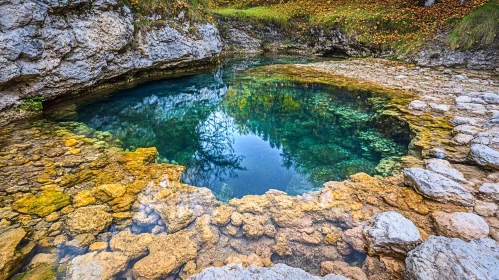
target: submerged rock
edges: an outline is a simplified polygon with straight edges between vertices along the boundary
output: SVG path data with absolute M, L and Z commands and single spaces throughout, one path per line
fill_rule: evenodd
M 434 213 L 433 212 L 433 216 L 438 234 L 443 235 L 449 237 L 453 237 L 460 238 L 464 240 L 469 241 L 475 239 L 488 237 L 489 233 L 489 227 L 485 220 L 479 216 L 475 214 L 462 212 L 448 213 L 438 211 Z
M 367 238 L 368 248 L 368 253 L 371 255 L 390 255 L 404 257 L 411 250 L 417 246 L 423 241 L 418 230 L 412 222 L 397 212 L 385 212 L 373 216 L 369 225 L 364 230 Z
M 347 263 L 339 261 L 331 262 L 330 260 L 325 262 L 321 263 L 321 275 L 335 274 L 339 274 L 343 276 L 347 277 L 352 280 L 366 280 L 368 279 L 366 275 L 361 268 L 353 266 L 349 266 Z
M 474 198 L 472 194 L 461 186 L 460 184 L 434 172 L 419 168 L 410 168 L 404 170 L 404 178 L 405 184 L 413 188 L 417 192 L 426 197 L 442 202 L 449 202 L 465 206 L 472 206 L 474 202 Z
M 25 195 L 24 197 L 18 200 L 12 205 L 12 209 L 18 212 L 26 214 L 34 214 L 43 217 L 48 215 L 53 212 L 58 210 L 70 204 L 70 196 L 62 192 L 58 191 L 44 191 L 37 195 L 29 194 Z
M 473 146 L 472 144 L 470 151 L 470 155 L 471 159 L 475 161 L 478 164 L 482 166 L 497 169 L 499 169 L 499 152 L 487 146 L 479 144 L 474 144 Z
M 464 280 L 471 279 L 491 280 L 499 278 L 499 244 L 494 240 L 487 238 L 474 240 L 468 243 L 459 239 L 436 236 L 431 236 L 428 240 L 408 254 L 406 262 L 407 279 L 414 279 L 422 280 L 431 279 L 460 279 Z
M 241 265 L 231 264 L 221 267 L 214 267 L 208 268 L 196 275 L 191 276 L 188 280 L 286 280 L 290 279 L 311 280 L 318 280 L 322 279 L 329 280 L 347 280 L 348 278 L 338 275 L 328 275 L 322 278 L 308 273 L 301 269 L 290 267 L 284 264 L 276 264 L 275 266 L 268 268 L 258 267 L 252 265 L 244 269 Z
M 146 233 L 136 235 L 132 233 L 128 230 L 124 230 L 112 238 L 110 242 L 110 246 L 113 251 L 118 251 L 123 253 L 133 259 L 143 256 L 147 254 L 148 246 L 153 240 L 152 234 Z
M 125 271 L 129 260 L 127 256 L 119 252 L 92 252 L 74 258 L 70 263 L 66 272 L 66 279 L 73 280 L 86 280 L 109 279 L 114 279 L 114 275 Z
M 7 279 L 19 268 L 23 261 L 26 255 L 31 252 L 32 246 L 29 244 L 23 248 L 19 248 L 21 242 L 26 235 L 26 231 L 21 228 L 12 228 L 7 230 L 0 234 L 0 279 Z

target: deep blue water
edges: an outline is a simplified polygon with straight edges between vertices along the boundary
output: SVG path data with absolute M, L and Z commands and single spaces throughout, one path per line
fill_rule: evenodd
M 157 161 L 182 164 L 188 167 L 182 180 L 189 184 L 212 189 L 218 198 L 224 200 L 249 194 L 261 194 L 270 189 L 277 189 L 295 195 L 320 188 L 326 181 L 346 179 L 349 175 L 362 171 L 371 174 L 379 173 L 377 166 L 383 158 L 396 160 L 407 152 L 407 142 L 384 137 L 372 120 L 380 110 L 372 107 L 374 97 L 367 92 L 352 92 L 328 86 L 276 80 L 262 80 L 245 73 L 246 69 L 268 64 L 297 62 L 306 63 L 309 59 L 291 57 L 241 57 L 229 59 L 215 69 L 199 74 L 142 84 L 134 88 L 120 91 L 104 99 L 78 108 L 76 119 L 97 130 L 110 132 L 122 141 L 125 148 L 131 150 L 140 147 L 157 147 L 160 157 Z

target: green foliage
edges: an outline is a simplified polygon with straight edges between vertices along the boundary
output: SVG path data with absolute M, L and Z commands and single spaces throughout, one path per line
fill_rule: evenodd
M 230 19 L 259 23 L 269 23 L 278 24 L 282 26 L 286 25 L 289 21 L 292 16 L 282 13 L 278 10 L 270 7 L 265 7 L 256 7 L 242 10 L 238 9 L 230 8 L 225 8 L 214 10 L 212 11 L 215 15 Z
M 23 99 L 23 102 L 21 106 L 19 107 L 23 110 L 35 112 L 38 112 L 42 110 L 43 109 L 43 105 L 44 97 L 40 96 L 35 96 L 37 97 L 27 97 Z
M 469 49 L 473 47 L 486 46 L 491 45 L 497 37 L 497 33 L 499 29 L 499 5 L 495 1 L 482 6 L 469 15 L 463 18 L 453 29 L 447 40 L 447 42 L 452 49 Z

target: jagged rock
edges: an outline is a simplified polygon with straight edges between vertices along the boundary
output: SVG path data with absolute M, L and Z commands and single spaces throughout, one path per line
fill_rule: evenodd
M 362 270 L 362 269 L 358 267 L 350 266 L 347 263 L 339 261 L 332 262 L 332 261 L 321 262 L 321 275 L 325 275 L 335 273 L 333 274 L 338 274 L 348 278 L 352 280 L 366 280 L 368 279 L 366 275 Z
M 197 231 L 198 232 L 202 243 L 207 244 L 213 244 L 217 243 L 219 239 L 219 235 L 218 228 L 214 227 L 215 226 L 210 226 L 210 216 L 208 215 L 202 215 L 204 216 L 198 218 L 196 221 L 195 227 Z
M 112 221 L 112 215 L 107 212 L 107 207 L 102 205 L 98 206 L 90 206 L 79 208 L 69 214 L 68 215 L 67 223 L 68 229 L 72 233 L 91 233 L 95 235 L 109 227 Z
M 413 188 L 417 192 L 426 197 L 442 202 L 449 202 L 465 206 L 472 206 L 474 202 L 474 198 L 472 194 L 461 186 L 460 184 L 432 171 L 425 170 L 421 168 L 410 168 L 404 170 L 404 178 L 405 184 Z
M 164 211 L 159 212 L 159 214 L 167 226 L 169 233 L 174 233 L 180 231 L 186 227 L 196 219 L 195 213 L 186 206 L 176 206 L 172 207 L 164 208 Z
M 131 259 L 135 259 L 143 256 L 147 254 L 149 245 L 153 240 L 152 234 L 146 233 L 136 235 L 132 233 L 128 230 L 124 230 L 112 238 L 110 242 L 110 247 L 112 251 L 116 251 L 121 252 L 126 255 Z
M 464 177 L 463 174 L 451 166 L 451 165 L 448 161 L 440 159 L 432 159 L 428 160 L 426 165 L 427 169 L 444 176 L 452 180 L 457 181 L 463 183 L 467 183 L 467 181 Z
M 459 279 L 463 280 L 472 279 L 479 279 L 488 280 L 499 279 L 499 245 L 496 241 L 487 238 L 474 240 L 468 243 L 459 239 L 436 236 L 431 236 L 428 240 L 408 254 L 406 261 L 407 278 L 420 280 L 433 279 Z
M 360 252 L 365 252 L 366 240 L 363 234 L 363 228 L 360 226 L 344 231 L 342 237 L 343 241 L 351 245 L 353 249 Z
M 22 248 L 18 248 L 26 235 L 26 231 L 21 228 L 10 228 L 0 233 L 0 279 L 7 279 L 19 268 L 27 254 L 30 253 L 34 246 L 34 244 L 29 244 Z
M 66 271 L 66 279 L 73 280 L 86 280 L 93 279 L 91 280 L 104 279 L 114 279 L 114 275 L 125 271 L 129 260 L 127 256 L 119 252 L 92 252 L 74 258 L 70 263 Z
M 413 249 L 423 242 L 418 230 L 412 222 L 397 212 L 383 212 L 372 217 L 369 225 L 365 227 L 364 231 L 366 235 L 368 248 L 368 253 L 371 255 L 391 255 L 397 257 L 405 257 L 409 251 Z
M 184 264 L 193 259 L 197 256 L 197 245 L 191 241 L 188 233 L 184 232 L 176 232 L 178 233 L 168 235 L 163 233 L 154 237 L 153 240 L 148 247 L 149 251 L 149 255 L 139 260 L 133 267 L 133 274 L 135 278 L 142 279 L 157 279 L 164 278 L 179 269 Z
M 287 280 L 291 279 L 310 280 L 318 280 L 322 279 L 327 280 L 348 280 L 348 278 L 338 275 L 328 275 L 322 278 L 308 273 L 301 269 L 290 267 L 284 264 L 277 264 L 274 266 L 269 268 L 265 268 L 254 266 L 249 266 L 248 268 L 244 268 L 240 265 L 235 264 L 231 264 L 221 267 L 214 267 L 208 268 L 196 275 L 191 276 L 188 280 Z
M 432 214 L 436 227 L 438 233 L 445 236 L 449 237 L 453 237 L 460 238 L 467 241 L 475 239 L 488 237 L 489 233 L 489 227 L 485 220 L 479 216 L 472 213 L 459 212 L 449 213 L 438 211 Z
M 485 183 L 479 188 L 479 192 L 483 194 L 484 194 L 497 202 L 499 202 L 499 184 L 489 183 Z
M 478 164 L 482 166 L 497 169 L 499 169 L 499 152 L 487 146 L 479 144 L 473 144 L 471 147 L 470 151 L 470 155 L 471 159 L 475 161 Z
M 100 201 L 107 202 L 116 198 L 121 197 L 125 194 L 126 190 L 125 186 L 121 184 L 106 184 L 99 186 L 92 189 L 93 194 L 95 198 L 99 199 Z
M 231 216 L 235 209 L 225 204 L 216 209 L 213 213 L 211 218 L 211 222 L 216 225 L 220 226 L 224 226 L 228 224 L 230 221 Z
M 53 212 L 58 210 L 70 204 L 70 196 L 62 192 L 58 191 L 44 191 L 36 195 L 28 194 L 18 200 L 12 205 L 12 209 L 18 212 L 26 214 L 34 214 L 43 217 L 48 215 Z

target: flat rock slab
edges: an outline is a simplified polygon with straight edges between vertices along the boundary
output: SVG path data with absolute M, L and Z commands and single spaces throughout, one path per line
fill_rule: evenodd
M 315 276 L 308 273 L 301 269 L 288 266 L 284 264 L 276 264 L 275 266 L 268 268 L 251 265 L 244 269 L 241 265 L 231 264 L 221 267 L 214 267 L 206 269 L 196 275 L 192 276 L 187 280 L 287 280 L 291 279 L 310 280 L 348 280 L 348 278 L 338 275 L 327 275 L 324 277 Z
M 390 255 L 398 257 L 405 257 L 407 253 L 423 242 L 423 241 L 418 230 L 412 222 L 397 212 L 385 212 L 373 216 L 369 225 L 364 230 L 367 239 L 368 247 L 368 253 L 371 255 Z
M 473 206 L 474 202 L 474 198 L 472 194 L 461 186 L 462 185 L 441 175 L 431 171 L 420 168 L 410 168 L 404 170 L 404 178 L 405 184 L 411 187 L 420 194 L 426 197 L 437 201 L 454 203 L 454 204 L 466 206 Z
M 431 236 L 427 241 L 409 253 L 405 261 L 406 267 L 407 279 L 427 280 L 428 279 L 441 279 L 466 280 L 470 279 L 491 280 L 495 280 L 499 279 L 499 244 L 492 239 L 487 238 L 474 240 L 468 243 L 460 239 L 454 238 L 448 238 L 440 236 Z
M 448 178 L 455 181 L 463 183 L 467 183 L 467 181 L 462 173 L 451 166 L 451 165 L 448 161 L 440 159 L 431 159 L 427 161 L 427 165 L 426 166 L 428 170 L 432 171 Z
M 468 241 L 475 239 L 488 237 L 489 233 L 489 227 L 483 218 L 473 213 L 459 212 L 449 213 L 438 211 L 432 214 L 438 234 L 441 235 L 458 238 Z
M 480 144 L 475 144 L 471 146 L 470 153 L 470 158 L 478 164 L 482 166 L 491 168 L 495 169 L 499 169 L 499 152 L 487 146 Z

